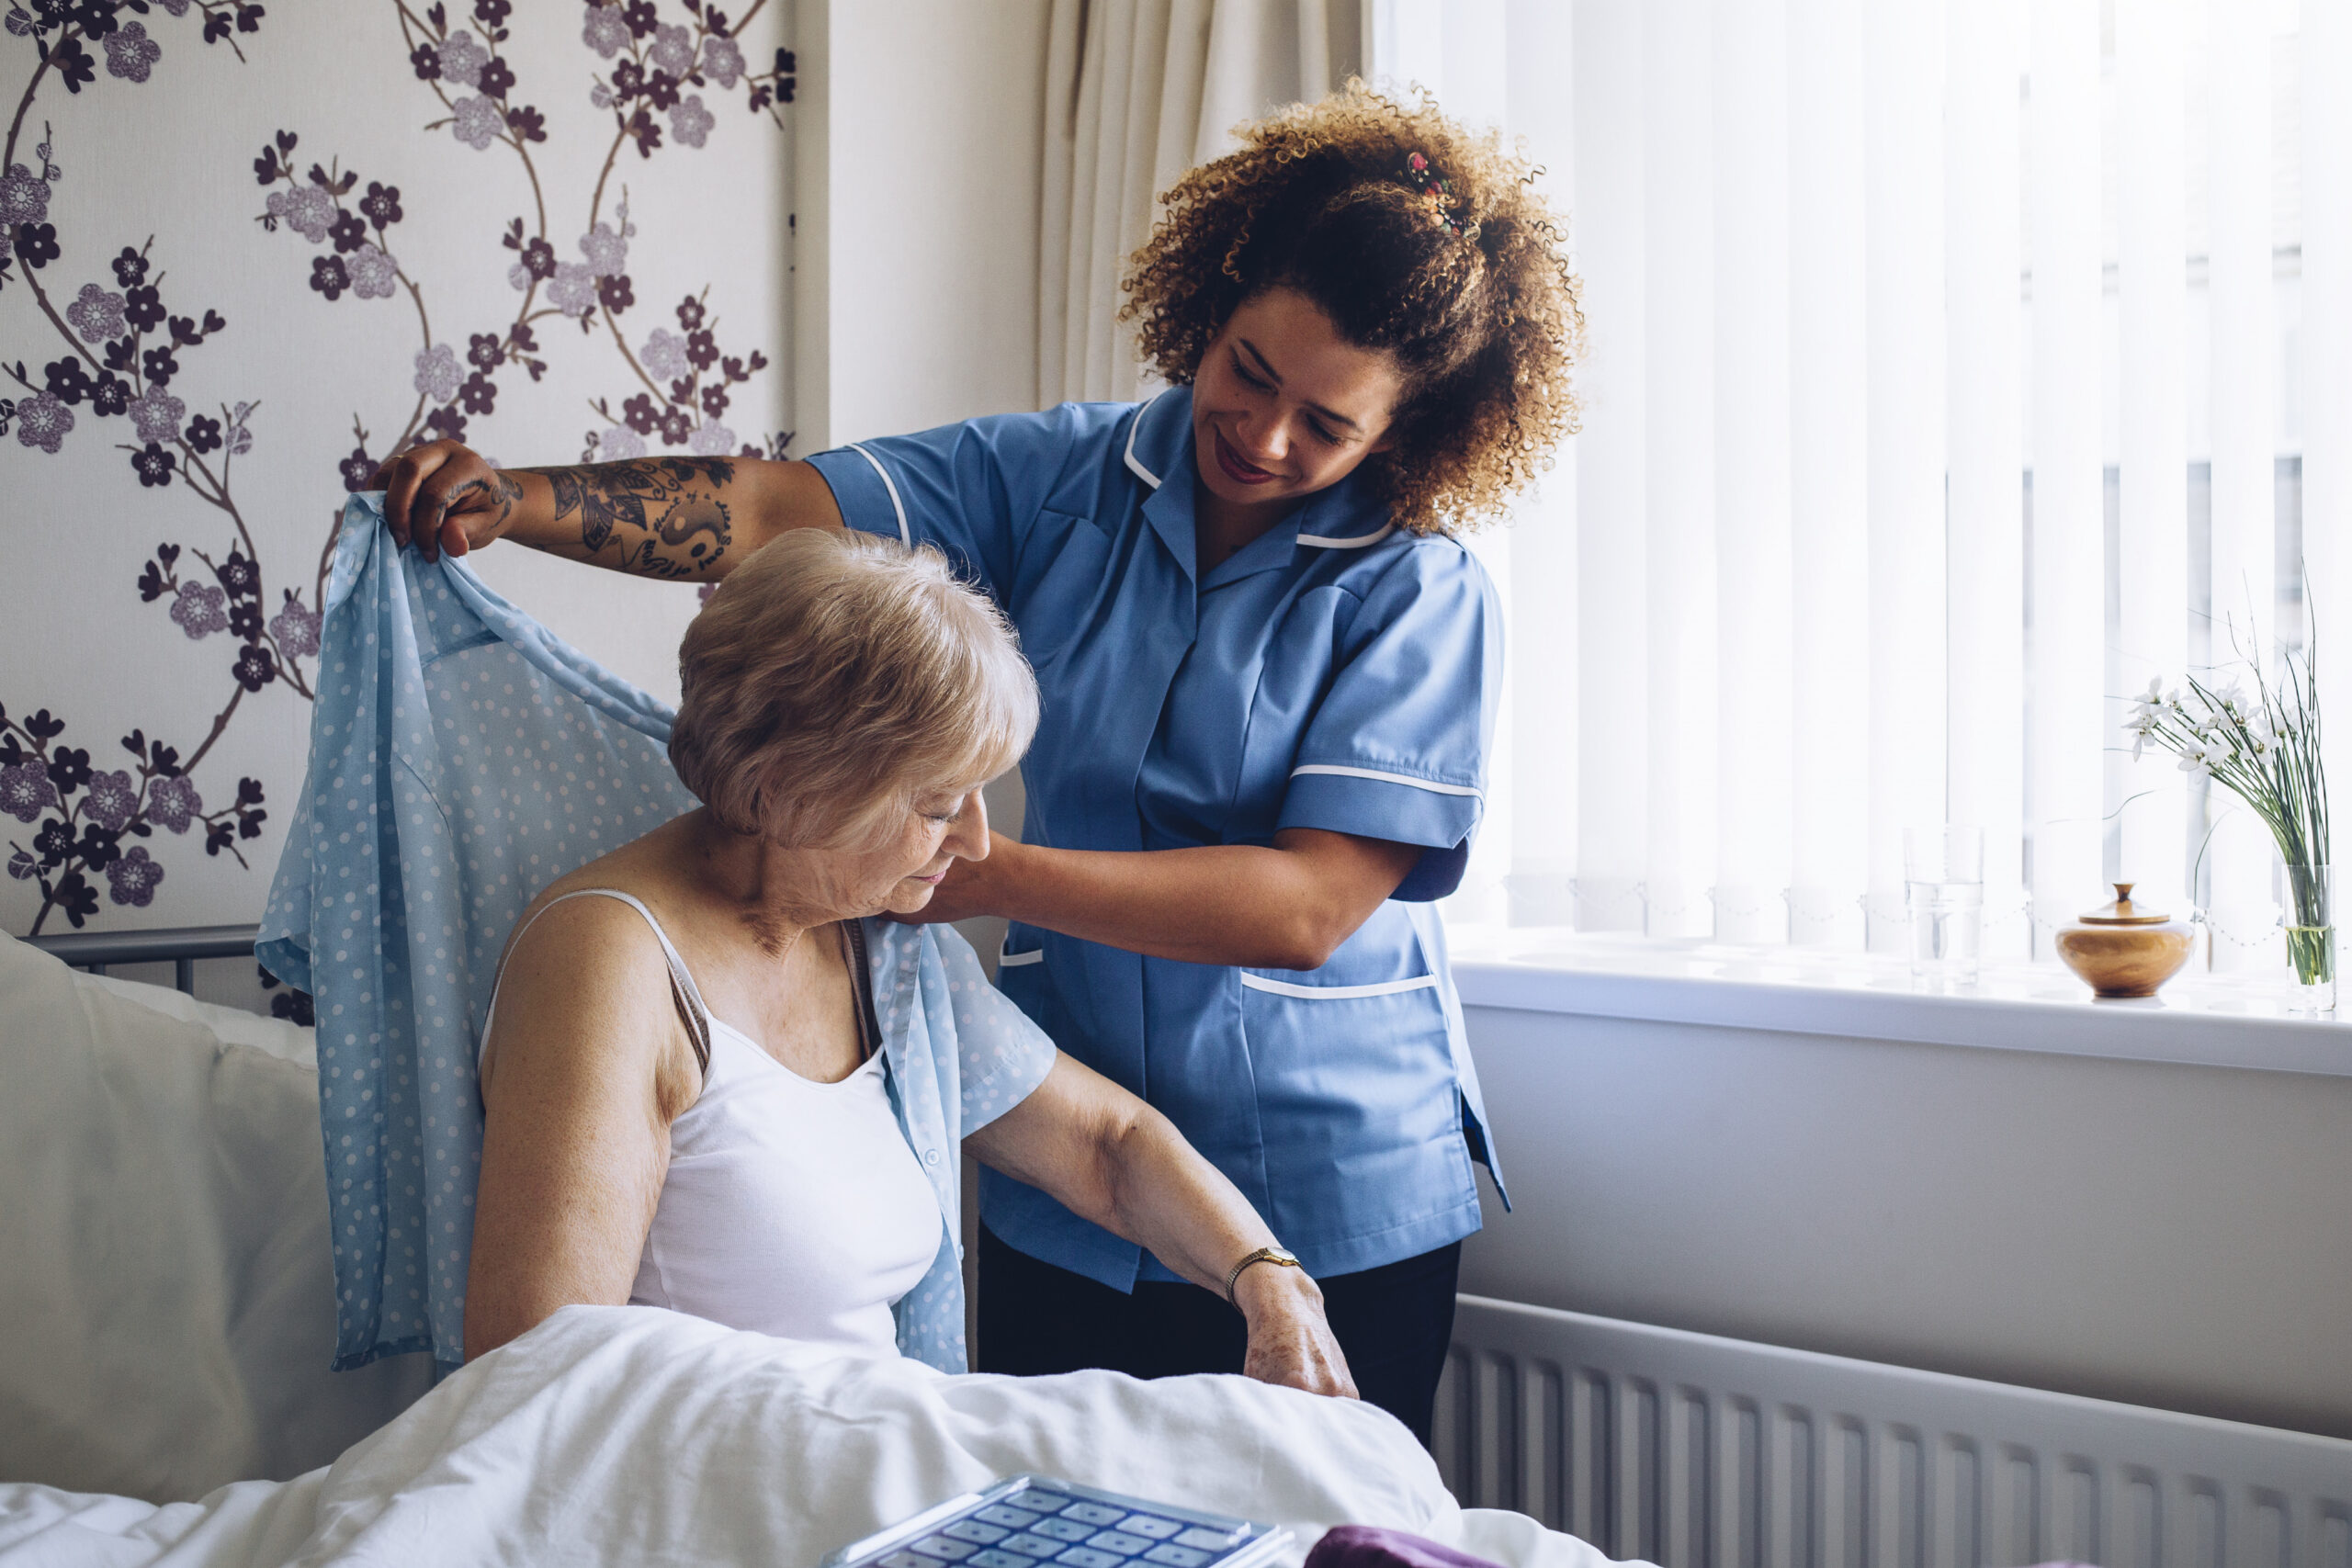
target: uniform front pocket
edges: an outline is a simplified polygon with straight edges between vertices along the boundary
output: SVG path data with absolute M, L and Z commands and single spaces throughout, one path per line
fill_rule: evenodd
M 1434 975 L 1316 986 L 1294 972 L 1280 978 L 1240 971 L 1242 1020 L 1256 1079 L 1273 1224 L 1288 1246 L 1327 1246 L 1397 1230 L 1476 1200 L 1461 1129 L 1458 1091 L 1442 998 Z
M 1246 969 L 1239 974 L 1243 987 L 1301 1000 L 1332 1001 L 1396 995 L 1419 990 L 1434 990 L 1439 983 L 1433 975 L 1359 985 L 1308 985 L 1276 978 Z

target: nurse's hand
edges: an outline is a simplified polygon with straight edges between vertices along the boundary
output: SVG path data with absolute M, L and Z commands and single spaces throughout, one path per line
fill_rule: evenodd
M 1010 886 L 1021 876 L 1017 863 L 1024 846 L 1002 833 L 991 832 L 989 853 L 982 859 L 956 858 L 926 903 L 917 911 L 891 914 L 890 919 L 909 925 L 953 922 L 978 916 L 1009 915 Z
M 525 494 L 520 477 L 495 470 L 477 453 L 459 443 L 444 439 L 412 448 L 383 465 L 371 483 L 386 491 L 383 513 L 397 545 L 414 545 L 428 560 L 441 554 L 460 557 L 503 536 L 510 528 Z
M 1261 1264 L 1245 1270 L 1236 1283 L 1236 1300 L 1249 1325 L 1244 1372 L 1256 1380 L 1317 1393 L 1349 1398 L 1359 1397 L 1342 1352 L 1327 1320 L 1320 1288 L 1299 1269 Z

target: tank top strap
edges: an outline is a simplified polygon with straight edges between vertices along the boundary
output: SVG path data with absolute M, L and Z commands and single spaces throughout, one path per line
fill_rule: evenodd
M 609 897 L 629 906 L 648 923 L 662 950 L 668 968 L 673 994 L 704 1074 L 708 1072 L 711 1055 L 711 1025 L 709 1012 L 689 971 L 669 936 L 648 907 L 636 897 L 616 888 L 589 888 L 571 891 L 548 901 L 520 928 L 507 948 L 508 957 L 535 920 L 557 905 L 573 898 L 594 897 Z M 502 956 L 500 974 L 485 1020 L 477 1058 L 487 1047 L 506 959 Z

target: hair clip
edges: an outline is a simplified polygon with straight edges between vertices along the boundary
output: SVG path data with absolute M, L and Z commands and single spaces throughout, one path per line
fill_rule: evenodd
M 1431 203 L 1433 218 L 1439 225 L 1459 237 L 1469 238 L 1475 233 L 1476 225 L 1467 220 L 1457 218 L 1451 209 L 1454 196 L 1450 180 L 1434 170 L 1424 154 L 1416 150 L 1408 156 L 1405 178 Z

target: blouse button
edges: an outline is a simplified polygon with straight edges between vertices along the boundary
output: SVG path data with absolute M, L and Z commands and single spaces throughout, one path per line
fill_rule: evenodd
M 928 1167 L 935 1168 L 941 1163 L 941 1156 L 937 1148 L 924 1151 L 923 1158 L 924 1164 Z

